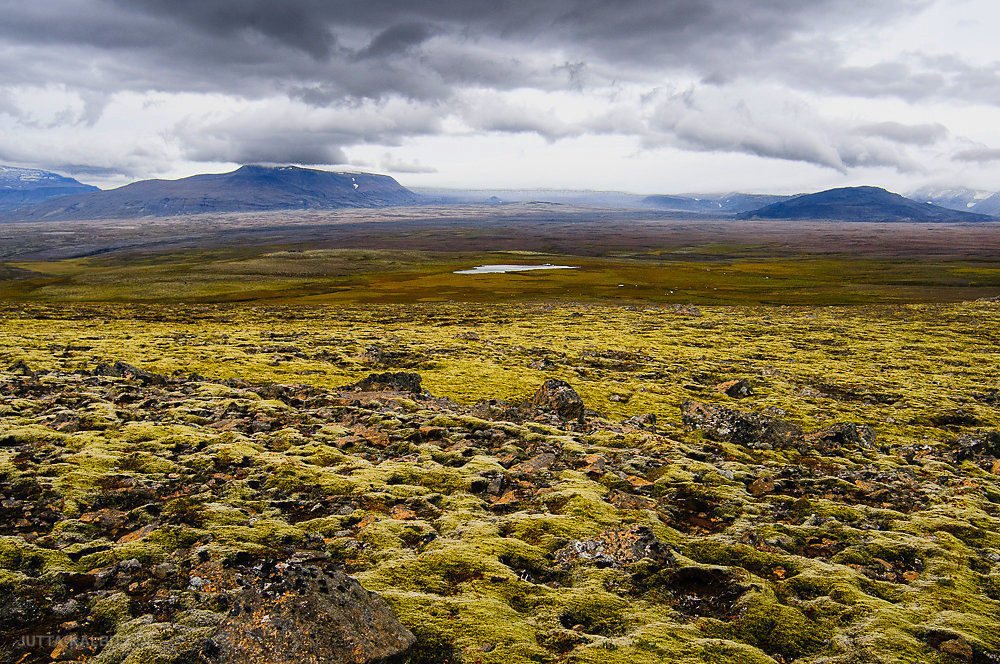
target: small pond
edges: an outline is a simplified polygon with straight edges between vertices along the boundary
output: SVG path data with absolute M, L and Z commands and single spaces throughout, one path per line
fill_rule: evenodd
M 562 269 L 576 269 L 580 266 L 573 266 L 546 264 L 536 265 L 511 265 L 497 264 L 495 265 L 486 265 L 478 266 L 472 269 L 455 271 L 454 274 L 501 274 L 509 272 L 517 272 L 537 270 Z

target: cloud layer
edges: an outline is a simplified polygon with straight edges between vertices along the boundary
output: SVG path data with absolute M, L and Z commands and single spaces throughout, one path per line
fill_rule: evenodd
M 956 39 L 953 51 L 944 36 L 935 50 L 923 50 L 916 16 L 966 12 L 974 3 L 957 0 L 759 0 L 623 0 L 614 4 L 592 0 L 510 1 L 450 0 L 362 3 L 328 0 L 55 0 L 40 4 L 0 0 L 5 19 L 0 25 L 0 160 L 44 167 L 74 165 L 78 172 L 115 173 L 120 179 L 182 173 L 231 163 L 268 162 L 320 165 L 382 164 L 410 174 L 447 174 L 472 162 L 453 161 L 461 149 L 501 135 L 534 150 L 527 137 L 541 137 L 556 155 L 560 143 L 606 137 L 613 154 L 594 154 L 594 167 L 648 153 L 717 155 L 732 168 L 732 155 L 803 164 L 842 178 L 873 169 L 913 178 L 957 175 L 970 164 L 996 163 L 997 137 L 987 125 L 961 122 L 971 106 L 994 110 L 1000 103 L 1000 70 L 995 60 Z M 489 186 L 489 166 L 484 164 L 479 181 Z

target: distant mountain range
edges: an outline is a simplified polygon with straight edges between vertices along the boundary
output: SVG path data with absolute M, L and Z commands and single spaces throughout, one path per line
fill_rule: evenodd
M 657 195 L 647 196 L 642 200 L 645 206 L 666 210 L 693 212 L 712 214 L 737 214 L 754 210 L 792 197 L 789 196 L 736 193 L 725 194 Z
M 962 211 L 987 213 L 977 208 L 978 205 L 992 196 L 994 192 L 958 187 L 924 186 L 908 194 L 907 197 L 918 202 L 929 203 L 943 207 Z
M 495 205 L 524 202 L 542 202 L 560 204 L 620 208 L 644 208 L 644 195 L 610 191 L 527 189 L 468 189 L 434 188 L 414 188 L 415 192 L 426 197 L 429 203 L 440 204 L 479 204 L 483 203 Z
M 826 191 L 793 197 L 737 216 L 742 219 L 824 220 L 858 222 L 970 222 L 997 221 L 990 216 L 954 210 L 932 204 L 915 201 L 877 187 L 864 186 L 831 189 Z
M 915 200 L 875 187 L 850 187 L 794 196 L 737 193 L 640 196 L 618 192 L 555 190 L 462 190 L 426 189 L 416 194 L 388 176 L 364 173 L 334 172 L 289 166 L 246 165 L 230 173 L 197 175 L 176 180 L 146 180 L 105 191 L 53 173 L 0 166 L 0 221 L 50 221 L 155 217 L 205 213 L 316 209 L 367 208 L 422 204 L 545 202 L 615 208 L 646 208 L 716 218 L 902 222 L 966 222 L 997 221 L 992 215 L 1000 215 L 1000 194 L 961 188 L 923 188 L 914 192 Z
M 63 196 L 98 191 L 97 187 L 81 183 L 74 179 L 46 171 L 11 167 L 0 165 L 0 211 L 6 211 L 36 204 Z
M 55 199 L 1 216 L 5 221 L 44 221 L 172 216 L 210 212 L 244 212 L 297 209 L 374 208 L 419 203 L 421 198 L 388 176 L 362 173 L 339 173 L 288 166 L 270 167 L 250 165 L 229 173 L 197 175 L 177 180 L 144 180 L 110 190 L 100 190 Z

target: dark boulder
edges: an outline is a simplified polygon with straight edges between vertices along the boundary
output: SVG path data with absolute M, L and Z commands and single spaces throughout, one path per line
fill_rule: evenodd
M 821 452 L 832 452 L 844 449 L 854 449 L 871 450 L 875 449 L 876 434 L 869 426 L 850 423 L 839 423 L 830 427 L 810 433 L 806 437 L 807 446 L 816 449 Z
M 165 385 L 167 381 L 166 377 L 136 367 L 121 361 L 116 361 L 112 364 L 103 361 L 97 365 L 93 371 L 93 376 L 99 376 L 120 378 L 124 378 L 138 381 L 144 385 Z
M 752 448 L 783 448 L 802 444 L 804 440 L 803 430 L 794 424 L 755 413 L 739 411 L 686 399 L 682 404 L 682 422 L 688 430 L 702 430 L 712 439 L 730 442 Z
M 422 390 L 421 384 L 422 380 L 420 374 L 409 372 L 386 372 L 384 373 L 374 373 L 359 381 L 342 389 L 367 392 L 374 391 L 390 391 L 420 394 Z
M 967 434 L 960 436 L 958 440 L 958 448 L 955 453 L 956 461 L 986 457 L 993 457 L 1000 458 L 1000 433 L 993 431 L 986 431 L 975 435 Z
M 741 398 L 754 395 L 754 391 L 750 382 L 746 379 L 734 379 L 720 383 L 715 386 L 716 390 L 725 394 L 730 397 L 737 398 Z
M 19 359 L 9 367 L 8 371 L 16 375 L 20 375 L 34 378 L 36 374 L 30 368 L 23 359 Z
M 392 609 L 380 596 L 364 589 L 357 581 L 338 570 L 329 570 L 310 565 L 270 563 L 260 565 L 232 580 L 234 587 L 230 590 L 231 608 L 212 637 L 202 649 L 202 658 L 212 662 L 238 663 L 297 664 L 304 662 L 348 662 L 360 664 L 389 664 L 406 662 L 415 641 L 413 634 L 400 623 Z
M 584 405 L 582 400 L 575 390 L 566 382 L 556 379 L 551 379 L 544 382 L 535 394 L 532 400 L 532 406 L 540 410 L 554 412 L 560 419 L 583 421 L 584 411 Z

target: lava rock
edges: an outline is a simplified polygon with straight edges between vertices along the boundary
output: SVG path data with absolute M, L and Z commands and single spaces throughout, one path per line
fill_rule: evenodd
M 557 567 L 565 569 L 581 564 L 588 564 L 603 568 L 610 567 L 621 569 L 645 559 L 662 566 L 671 566 L 674 562 L 673 553 L 666 544 L 658 540 L 650 528 L 646 526 L 633 526 L 626 529 L 609 529 L 588 540 L 575 540 L 553 554 Z
M 551 379 L 544 382 L 535 394 L 532 400 L 532 406 L 539 409 L 551 411 L 564 420 L 576 420 L 582 422 L 584 414 L 584 405 L 582 400 L 575 390 L 566 382 L 556 379 Z
M 751 448 L 783 448 L 804 443 L 803 429 L 791 423 L 767 417 L 761 414 L 738 411 L 691 400 L 687 400 L 682 403 L 682 422 L 688 430 L 698 429 L 706 432 L 710 438 L 734 443 Z
M 844 448 L 851 448 L 867 450 L 875 449 L 876 434 L 869 426 L 850 423 L 839 423 L 829 427 L 806 435 L 806 443 L 822 452 L 835 451 Z
M 239 582 L 233 581 L 231 610 L 202 650 L 202 657 L 213 662 L 295 664 L 311 661 L 392 664 L 405 662 L 416 639 L 398 620 L 394 612 L 377 594 L 366 591 L 357 581 L 338 570 L 326 570 L 315 566 L 280 563 L 266 563 L 256 567 Z
M 988 456 L 1000 458 L 1000 433 L 993 431 L 988 431 L 978 435 L 972 435 L 966 434 L 960 437 L 958 441 L 958 449 L 955 454 L 956 460 L 964 460 Z
M 653 413 L 645 413 L 633 416 L 623 421 L 623 424 L 633 426 L 651 431 L 655 431 L 657 422 L 657 416 Z
M 93 370 L 93 376 L 98 376 L 124 378 L 135 380 L 145 385 L 165 385 L 167 381 L 166 377 L 161 375 L 146 371 L 121 361 L 116 361 L 112 364 L 101 362 Z
M 485 420 L 495 421 L 520 422 L 525 418 L 516 406 L 506 401 L 499 399 L 490 399 L 481 402 L 474 406 L 472 410 L 473 415 Z
M 32 378 L 34 378 L 36 374 L 27 364 L 23 359 L 19 359 L 11 365 L 8 369 L 11 373 L 26 376 Z
M 715 386 L 716 390 L 725 394 L 730 397 L 737 398 L 741 398 L 754 395 L 754 391 L 750 382 L 746 379 L 735 379 L 720 383 Z
M 422 390 L 421 385 L 422 379 L 419 374 L 410 372 L 387 372 L 371 374 L 364 379 L 342 389 L 367 392 L 372 391 L 393 391 L 420 394 Z

